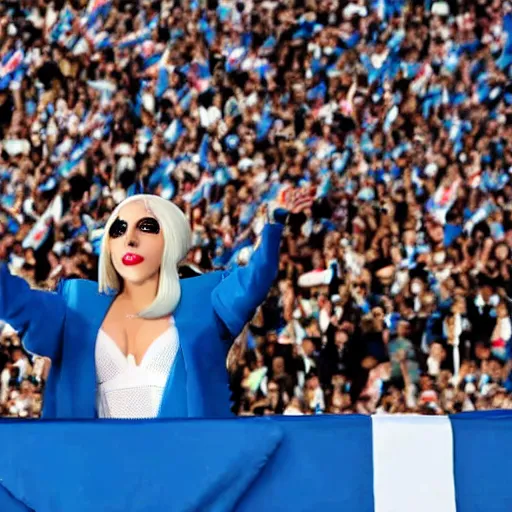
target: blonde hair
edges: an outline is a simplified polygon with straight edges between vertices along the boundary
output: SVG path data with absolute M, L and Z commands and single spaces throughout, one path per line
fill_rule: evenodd
M 187 254 L 191 245 L 191 231 L 189 223 L 184 213 L 173 203 L 155 195 L 140 194 L 128 198 L 121 202 L 113 211 L 106 224 L 101 246 L 99 262 L 99 292 L 104 293 L 120 292 L 122 285 L 122 280 L 113 265 L 109 248 L 109 231 L 113 223 L 117 218 L 122 207 L 133 202 L 140 201 L 144 202 L 146 209 L 152 213 L 158 221 L 162 230 L 164 241 L 164 249 L 161 263 L 158 290 L 154 301 L 149 307 L 138 313 L 139 317 L 150 319 L 163 317 L 172 313 L 180 302 L 181 290 L 177 265 Z

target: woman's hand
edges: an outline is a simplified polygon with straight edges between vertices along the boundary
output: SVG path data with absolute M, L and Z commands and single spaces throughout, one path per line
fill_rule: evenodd
M 285 207 L 289 212 L 293 214 L 297 214 L 311 208 L 313 201 L 313 195 L 314 191 L 310 188 L 306 189 L 302 189 L 294 190 L 287 196 Z

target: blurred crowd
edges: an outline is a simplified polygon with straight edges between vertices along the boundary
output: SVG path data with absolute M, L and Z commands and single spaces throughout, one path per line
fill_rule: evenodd
M 415 412 L 434 414 L 512 406 L 511 354 L 512 190 L 512 3 L 507 0 L 188 0 L 75 0 L 71 1 L 5 0 L 0 5 L 0 236 L 3 254 L 13 270 L 35 286 L 51 288 L 62 278 L 97 279 L 97 260 L 103 226 L 114 206 L 128 196 L 143 192 L 156 193 L 178 204 L 190 216 L 194 245 L 181 269 L 182 276 L 248 263 L 265 220 L 265 204 L 281 204 L 296 189 L 309 189 L 316 197 L 311 210 L 292 217 L 284 238 L 278 279 L 268 298 L 233 347 L 227 363 L 231 371 L 234 409 L 240 415 Z M 38 416 L 47 363 L 25 354 L 7 325 L 2 332 L 0 400 L 5 415 Z
M 2 332 L 0 340 L 0 416 L 8 417 L 35 418 L 40 416 L 42 408 L 42 393 L 44 389 L 44 384 L 50 368 L 50 360 L 40 357 L 31 356 L 24 351 L 17 333 L 11 328 L 2 322 L 0 326 Z

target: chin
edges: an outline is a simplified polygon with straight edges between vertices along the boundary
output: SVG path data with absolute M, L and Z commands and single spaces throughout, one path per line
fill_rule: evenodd
M 122 276 L 123 282 L 125 282 L 135 286 L 139 286 L 142 285 L 147 282 L 150 278 L 145 276 L 143 277 L 126 276 Z
M 122 271 L 118 273 L 122 281 L 127 282 L 131 284 L 136 286 L 141 285 L 150 280 L 154 279 L 156 273 L 151 273 L 135 267 L 131 268 L 123 266 Z M 158 278 L 158 271 L 156 275 Z

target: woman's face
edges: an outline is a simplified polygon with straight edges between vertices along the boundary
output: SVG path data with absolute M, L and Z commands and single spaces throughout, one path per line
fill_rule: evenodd
M 135 201 L 121 208 L 119 215 L 114 221 L 109 231 L 109 248 L 113 265 L 122 279 L 134 284 L 142 284 L 148 280 L 158 276 L 164 249 L 164 241 L 163 234 L 160 224 L 152 213 L 146 209 L 144 201 Z

